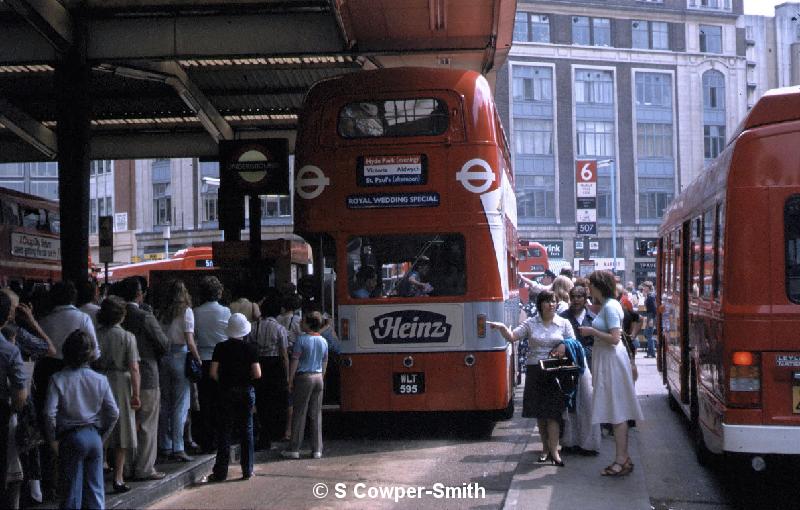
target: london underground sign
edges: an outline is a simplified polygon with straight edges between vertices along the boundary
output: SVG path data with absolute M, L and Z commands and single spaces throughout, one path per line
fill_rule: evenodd
M 586 236 L 591 235 L 597 235 L 596 209 L 597 183 L 597 162 L 594 160 L 576 160 L 576 230 L 578 235 Z

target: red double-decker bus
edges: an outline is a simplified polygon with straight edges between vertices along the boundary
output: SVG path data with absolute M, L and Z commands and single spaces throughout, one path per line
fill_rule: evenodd
M 683 410 L 692 423 L 700 461 L 708 460 L 710 453 L 736 453 L 750 455 L 754 469 L 764 469 L 769 455 L 800 454 L 800 309 L 800 174 L 797 169 L 800 151 L 800 93 L 797 88 L 769 91 L 749 112 L 723 153 L 672 203 L 661 226 L 658 253 L 658 333 L 661 344 L 659 358 L 672 405 Z
M 518 250 L 518 274 L 532 280 L 542 275 L 545 270 L 549 269 L 549 260 L 547 250 L 545 246 L 538 242 L 520 239 Z M 528 295 L 527 286 L 520 280 L 519 290 L 520 298 L 524 303 L 528 303 Z
M 500 320 L 513 325 L 518 316 L 516 206 L 508 148 L 488 82 L 476 72 L 410 68 L 396 68 L 357 73 L 322 81 L 309 91 L 301 117 L 296 149 L 296 230 L 314 247 L 315 267 L 337 275 L 328 303 L 335 303 L 342 350 L 341 411 L 481 411 L 494 418 L 512 414 L 513 350 L 496 332 L 486 330 L 486 320 Z

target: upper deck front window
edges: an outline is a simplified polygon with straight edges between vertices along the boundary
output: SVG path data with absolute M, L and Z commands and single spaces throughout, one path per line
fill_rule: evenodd
M 448 129 L 448 107 L 444 101 L 434 98 L 417 98 L 415 99 L 395 99 L 376 101 L 365 101 L 349 103 L 340 110 L 338 117 L 338 134 L 345 138 L 407 137 L 411 136 L 433 136 L 443 134 Z

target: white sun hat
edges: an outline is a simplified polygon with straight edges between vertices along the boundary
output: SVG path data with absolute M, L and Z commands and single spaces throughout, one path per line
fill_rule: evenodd
M 229 318 L 225 333 L 230 338 L 243 338 L 249 334 L 251 330 L 251 324 L 243 314 L 239 313 L 233 313 Z

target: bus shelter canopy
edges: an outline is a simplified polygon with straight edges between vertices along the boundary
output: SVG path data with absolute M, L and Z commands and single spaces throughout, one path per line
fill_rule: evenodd
M 56 70 L 69 50 L 79 46 L 90 70 L 88 84 L 90 119 L 89 159 L 124 159 L 174 157 L 217 157 L 219 140 L 287 136 L 293 146 L 298 113 L 308 88 L 315 82 L 339 74 L 384 67 L 413 66 L 471 69 L 484 73 L 492 84 L 497 70 L 502 66 L 511 44 L 516 4 L 515 0 L 137 0 L 8 0 L 0 3 L 0 162 L 40 161 L 57 158 L 59 87 Z

